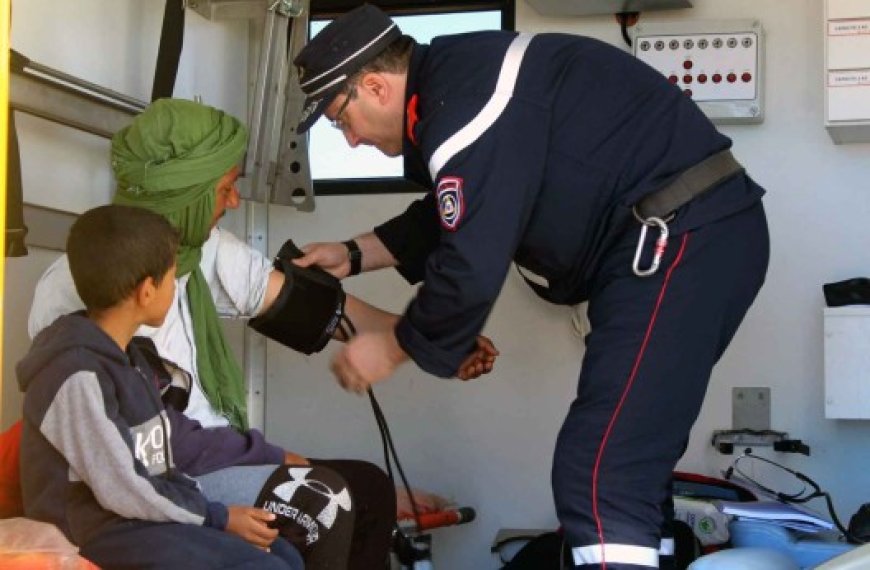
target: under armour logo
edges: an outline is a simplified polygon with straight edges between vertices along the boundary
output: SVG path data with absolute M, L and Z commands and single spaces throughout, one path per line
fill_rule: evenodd
M 339 508 L 345 511 L 349 511 L 351 507 L 351 498 L 347 489 L 343 488 L 337 493 L 322 481 L 315 479 L 308 479 L 307 475 L 313 470 L 309 467 L 291 467 L 287 470 L 292 480 L 279 485 L 273 490 L 274 494 L 285 502 L 289 502 L 300 487 L 304 487 L 326 498 L 329 502 L 315 518 L 329 530 L 336 520 Z

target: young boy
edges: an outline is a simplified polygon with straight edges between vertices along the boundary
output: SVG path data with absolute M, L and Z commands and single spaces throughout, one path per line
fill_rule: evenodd
M 164 217 L 141 208 L 114 205 L 96 208 L 83 214 L 72 227 L 67 246 L 70 267 L 77 291 L 87 310 L 61 317 L 37 336 L 27 356 L 17 366 L 18 381 L 25 394 L 22 445 L 22 483 L 26 516 L 54 524 L 81 549 L 81 554 L 102 568 L 302 569 L 300 553 L 268 526 L 276 515 L 250 506 L 229 506 L 207 500 L 193 480 L 175 468 L 170 445 L 171 425 L 156 386 L 156 376 L 131 338 L 141 325 L 161 326 L 174 297 L 178 236 Z

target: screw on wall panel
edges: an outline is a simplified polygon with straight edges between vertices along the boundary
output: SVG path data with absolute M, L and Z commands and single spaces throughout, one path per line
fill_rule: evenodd
M 275 0 L 269 9 L 271 10 L 275 10 L 282 15 L 288 17 L 297 17 L 301 15 L 304 9 L 303 2 L 300 0 Z

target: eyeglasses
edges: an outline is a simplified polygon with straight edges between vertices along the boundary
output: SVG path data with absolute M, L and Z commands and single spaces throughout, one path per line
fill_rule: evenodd
M 341 118 L 348 106 L 351 100 L 355 98 L 357 94 L 356 88 L 355 86 L 346 92 L 346 97 L 336 114 L 334 119 L 330 121 L 333 128 L 343 132 L 350 126 Z

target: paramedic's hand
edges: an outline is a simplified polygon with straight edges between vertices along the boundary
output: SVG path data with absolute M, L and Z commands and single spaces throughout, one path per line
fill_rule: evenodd
M 285 450 L 284 463 L 286 465 L 310 465 L 310 462 L 306 458 L 302 456 L 289 451 Z
M 480 335 L 477 338 L 477 344 L 476 348 L 462 363 L 456 375 L 460 380 L 468 380 L 477 378 L 483 374 L 491 373 L 496 358 L 500 353 L 495 347 L 491 340 L 487 337 Z
M 338 279 L 342 279 L 348 276 L 351 269 L 347 246 L 342 243 L 336 242 L 330 242 L 326 243 L 313 243 L 305 245 L 301 248 L 305 255 L 291 261 L 296 265 L 302 267 L 308 267 L 312 265 L 318 266 Z
M 266 525 L 275 519 L 276 515 L 268 511 L 253 507 L 233 505 L 228 507 L 229 516 L 226 531 L 236 535 L 253 545 L 267 550 L 278 535 L 278 530 L 270 528 Z
M 408 359 L 408 355 L 400 347 L 392 330 L 381 330 L 361 333 L 345 344 L 334 358 L 331 367 L 332 371 L 343 388 L 361 394 L 365 393 L 366 389 L 373 384 L 384 380 L 391 376 L 398 367 Z

